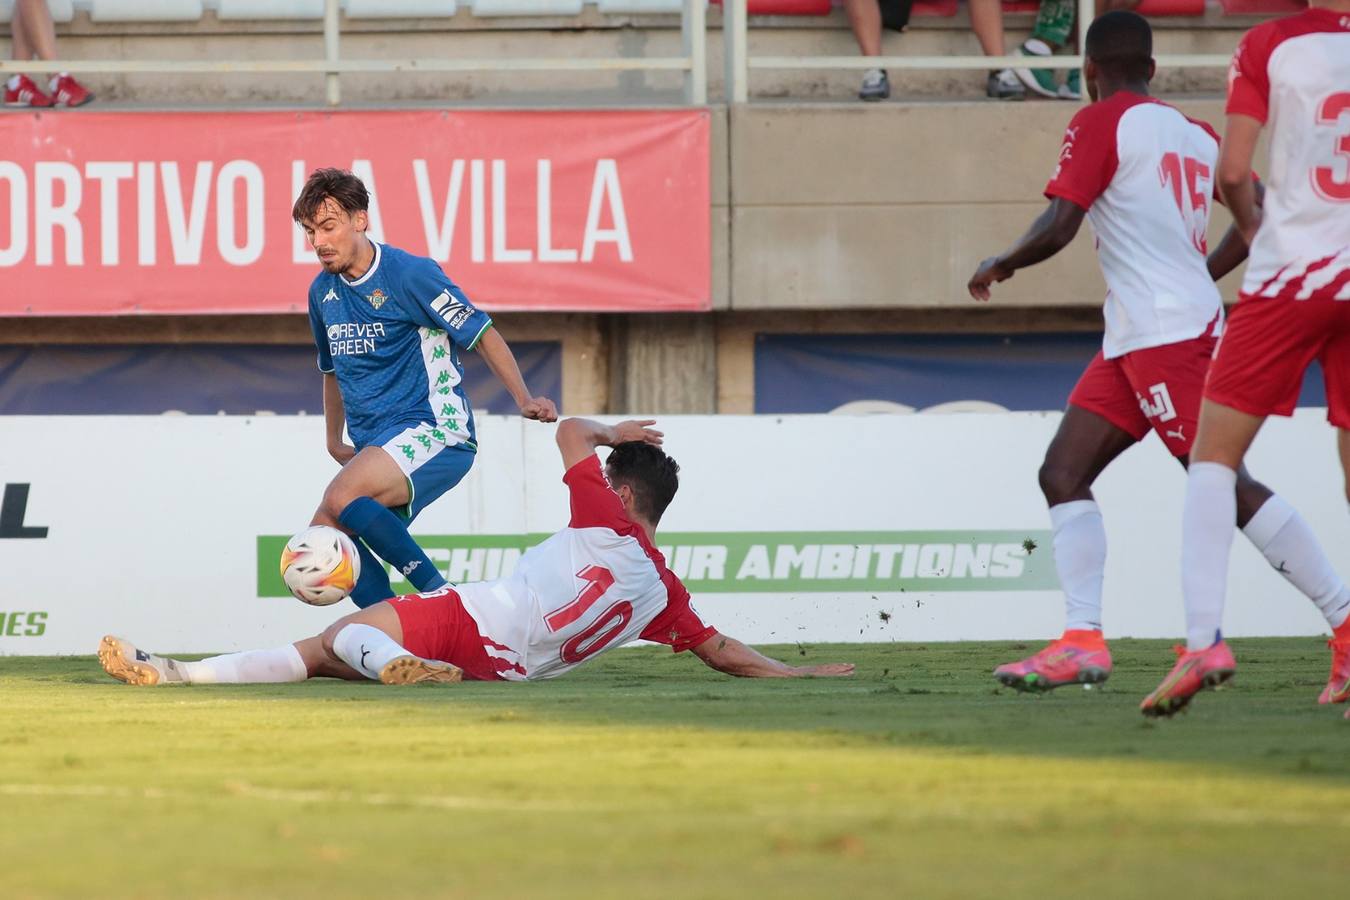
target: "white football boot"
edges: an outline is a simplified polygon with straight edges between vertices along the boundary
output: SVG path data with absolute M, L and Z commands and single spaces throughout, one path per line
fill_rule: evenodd
M 463 672 L 460 668 L 444 662 L 423 659 L 413 655 L 396 657 L 381 669 L 379 679 L 383 684 L 396 685 L 422 683 L 453 683 L 462 681 Z
M 98 657 L 102 666 L 109 675 L 128 684 L 139 686 L 152 686 L 179 683 L 188 683 L 180 664 L 174 660 L 151 654 L 138 649 L 125 640 L 109 635 L 102 638 L 98 651 Z

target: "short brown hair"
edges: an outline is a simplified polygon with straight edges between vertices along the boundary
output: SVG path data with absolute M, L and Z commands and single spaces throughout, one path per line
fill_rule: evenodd
M 607 476 L 612 485 L 627 484 L 634 495 L 634 511 L 654 525 L 658 523 L 678 489 L 679 464 L 659 447 L 642 441 L 631 441 L 615 445 L 605 462 Z
M 368 209 L 369 195 L 364 183 L 350 171 L 329 167 L 316 169 L 311 173 L 293 207 L 292 216 L 297 223 L 313 219 L 323 207 L 326 200 L 330 198 L 349 215 Z

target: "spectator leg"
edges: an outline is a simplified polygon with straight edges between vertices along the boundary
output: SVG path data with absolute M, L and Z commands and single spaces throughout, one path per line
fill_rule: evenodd
M 881 56 L 882 16 L 878 0 L 843 0 L 853 34 L 863 56 Z
M 969 7 L 972 28 L 986 56 L 1005 56 L 1005 47 L 1002 8 L 1002 0 L 970 0 Z
M 42 60 L 56 59 L 56 41 L 54 25 L 46 0 L 16 0 L 12 13 L 13 57 L 19 60 L 25 60 L 35 57 Z

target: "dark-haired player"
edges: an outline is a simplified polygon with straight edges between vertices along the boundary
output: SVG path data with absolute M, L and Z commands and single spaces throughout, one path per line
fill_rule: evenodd
M 1209 374 L 1187 486 L 1182 539 L 1182 588 L 1186 609 L 1187 645 L 1171 672 L 1140 706 L 1145 715 L 1170 715 L 1187 704 L 1196 692 L 1230 677 L 1236 663 L 1220 632 L 1232 535 L 1220 525 L 1232 516 L 1233 481 L 1241 476 L 1243 459 L 1267 415 L 1289 415 L 1294 409 L 1305 371 L 1314 358 L 1322 363 L 1330 423 L 1337 429 L 1340 458 L 1350 493 L 1350 0 L 1312 0 L 1310 10 L 1259 25 L 1245 35 L 1233 58 L 1222 156 L 1217 181 L 1251 252 L 1239 299 Z M 1319 703 L 1350 702 L 1350 606 L 1347 602 L 1327 617 L 1333 630 L 1331 671 Z M 1246 178 L 1260 131 L 1268 122 L 1271 132 L 1271 187 L 1262 212 Z M 1286 566 L 1332 583 L 1334 576 L 1305 525 L 1301 547 L 1292 545 Z
M 1054 559 L 1066 602 L 1066 630 L 1060 638 L 1030 658 L 996 668 L 995 678 L 1023 691 L 1102 681 L 1111 673 L 1111 658 L 1100 627 L 1107 534 L 1090 486 L 1110 462 L 1153 430 L 1184 467 L 1194 441 L 1204 380 L 1223 322 L 1221 299 L 1214 282 L 1242 262 L 1246 250 L 1234 229 L 1207 260 L 1206 236 L 1220 143 L 1212 128 L 1147 95 L 1154 69 L 1151 29 L 1143 17 L 1124 11 L 1104 14 L 1091 24 L 1086 43 L 1088 89 L 1094 102 L 1075 115 L 1066 131 L 1057 167 L 1045 191 L 1051 205 L 1005 254 L 984 261 L 968 284 L 975 299 L 988 300 L 991 285 L 1054 255 L 1072 240 L 1086 215 L 1096 232 L 1098 258 L 1107 286 L 1104 346 L 1077 383 L 1039 474 L 1052 521 Z M 1307 525 L 1290 505 L 1241 471 L 1229 486 L 1237 501 L 1230 514 L 1258 550 L 1334 622 L 1350 608 L 1350 591 L 1334 572 Z
M 192 663 L 150 655 L 115 637 L 103 638 L 99 659 L 109 674 L 130 684 L 287 682 L 322 676 L 400 683 L 461 680 L 535 680 L 558 676 L 603 652 L 640 638 L 669 645 L 676 651 L 691 650 L 710 667 L 732 675 L 750 677 L 845 676 L 854 673 L 851 663 L 796 667 L 770 659 L 705 624 L 691 606 L 689 594 L 654 546 L 656 525 L 678 489 L 678 466 L 661 448 L 663 434 L 650 428 L 652 421 L 625 421 L 611 427 L 583 419 L 568 419 L 558 426 L 557 437 L 570 498 L 569 525 L 523 554 L 512 576 L 395 598 L 339 620 L 321 635 L 276 649 L 230 654 Z M 598 446 L 614 447 L 603 467 L 595 451 Z
M 509 346 L 496 332 L 488 315 L 474 307 L 436 262 L 368 239 L 368 193 L 363 183 L 349 171 L 327 168 L 314 171 L 294 204 L 293 219 L 302 226 L 322 266 L 309 291 L 308 309 L 322 373 L 328 451 L 343 467 L 326 490 L 312 523 L 338 527 L 355 536 L 363 566 L 351 599 L 362 608 L 394 595 L 385 569 L 376 556 L 397 568 L 419 591 L 436 590 L 447 582 L 408 533 L 407 526 L 421 510 L 457 484 L 468 472 L 478 451 L 474 417 L 462 384 L 461 351 L 476 350 L 513 397 L 524 417 L 551 423 L 557 414 L 552 400 L 530 395 Z M 343 442 L 344 421 L 355 447 Z

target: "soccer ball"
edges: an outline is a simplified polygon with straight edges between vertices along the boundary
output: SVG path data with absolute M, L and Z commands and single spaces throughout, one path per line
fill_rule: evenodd
M 337 603 L 349 595 L 356 585 L 360 572 L 360 559 L 355 544 L 346 534 L 332 527 L 319 525 L 310 527 L 291 538 L 281 554 L 280 567 L 282 578 L 293 595 L 304 603 L 316 606 L 325 606 Z

